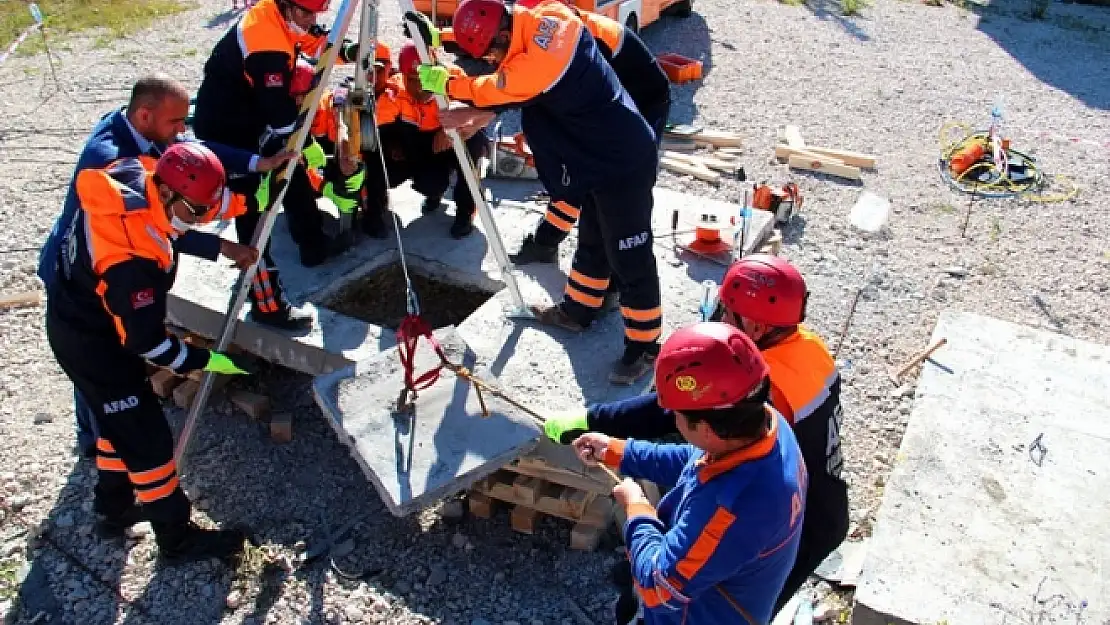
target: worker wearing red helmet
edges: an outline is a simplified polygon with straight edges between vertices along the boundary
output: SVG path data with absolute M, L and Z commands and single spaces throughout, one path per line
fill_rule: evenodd
M 663 344 L 654 366 L 658 405 L 672 414 L 674 425 L 689 445 L 660 444 L 586 432 L 572 443 L 579 456 L 588 463 L 600 461 L 628 477 L 612 491 L 627 515 L 623 530 L 633 581 L 618 604 L 618 623 L 723 625 L 769 623 L 773 606 L 794 561 L 805 515 L 806 467 L 788 422 L 767 403 L 771 392 L 768 366 L 750 338 L 738 329 L 720 322 L 704 322 L 679 329 Z M 654 507 L 634 479 L 675 486 Z M 602 407 L 620 410 L 628 402 L 616 402 Z
M 367 183 L 370 218 L 383 221 L 388 205 L 387 190 L 411 179 L 413 189 L 425 197 L 422 208 L 424 215 L 439 210 L 444 195 L 450 186 L 452 173 L 457 174 L 454 190 L 455 216 L 449 232 L 453 238 L 463 238 L 472 232 L 476 205 L 464 178 L 450 140 L 440 123 L 439 110 L 433 93 L 422 88 L 418 73 L 420 61 L 415 44 L 405 43 L 398 53 L 398 74 L 390 79 L 389 88 L 377 100 L 377 117 L 383 152 L 365 155 L 369 170 Z M 488 150 L 489 138 L 480 123 L 458 129 L 471 159 L 475 163 Z
M 197 143 L 178 143 L 168 147 L 158 161 L 146 156 L 120 159 L 102 169 L 80 170 L 75 186 L 80 208 L 75 224 L 67 230 L 59 278 L 47 294 L 47 337 L 59 364 L 93 409 L 99 433 L 96 458 L 98 478 L 94 491 L 98 533 L 107 538 L 122 536 L 129 524 L 150 520 L 161 555 L 171 561 L 230 557 L 242 549 L 244 536 L 240 531 L 203 529 L 190 522 L 190 503 L 180 487 L 174 461 L 173 433 L 146 376 L 147 363 L 181 374 L 201 369 L 222 374 L 242 374 L 246 372 L 231 356 L 192 346 L 165 331 L 166 299 L 176 277 L 178 236 L 195 225 L 215 219 L 224 195 L 225 171 L 213 152 Z
M 715 316 L 747 333 L 761 350 L 770 370 L 771 403 L 792 425 L 810 475 L 806 518 L 798 556 L 776 607 L 783 606 L 816 568 L 846 538 L 849 521 L 847 486 L 842 479 L 840 377 L 833 359 L 822 339 L 803 325 L 808 295 L 804 278 L 788 260 L 768 254 L 752 254 L 737 261 L 727 270 L 719 290 L 720 309 Z M 649 394 L 621 404 L 590 406 L 584 413 L 578 412 L 548 420 L 545 431 L 554 440 L 566 443 L 577 431 L 601 431 L 612 435 L 654 439 L 675 433 L 674 417 Z
M 203 79 L 197 94 L 193 127 L 197 138 L 271 155 L 281 150 L 296 128 L 300 114 L 290 90 L 296 60 L 301 53 L 315 57 L 325 45 L 327 33 L 315 23 L 317 15 L 328 8 L 329 0 L 261 0 L 243 14 L 217 43 L 204 67 Z M 322 216 L 317 207 L 314 192 L 303 168 L 298 167 L 289 181 L 284 206 L 291 236 L 298 245 L 302 264 L 309 267 L 319 265 L 341 249 L 324 233 Z M 251 211 L 235 221 L 239 240 L 250 240 L 266 205 L 257 206 L 259 200 L 271 200 L 277 196 L 268 189 L 269 176 L 252 175 L 232 176 L 228 182 L 232 190 L 249 198 Z M 276 268 L 268 264 L 275 299 L 280 304 L 275 310 L 252 296 L 252 316 L 260 322 L 284 328 L 303 330 L 311 326 L 311 315 L 291 308 L 282 296 Z M 344 42 L 339 55 L 343 62 L 353 62 L 358 56 L 357 44 Z
M 635 31 L 615 20 L 595 12 L 578 10 L 571 4 L 564 2 L 579 16 L 595 39 L 603 55 L 608 60 L 622 85 L 626 89 L 637 108 L 654 132 L 657 146 L 661 144 L 671 105 L 670 81 L 654 56 Z M 544 217 L 537 226 L 535 232 L 525 237 L 520 249 L 510 257 L 514 264 L 522 265 L 534 262 L 558 263 L 558 245 L 567 237 L 577 221 L 580 211 L 580 202 L 564 195 L 558 180 L 542 180 L 549 199 Z M 520 0 L 516 5 L 531 8 L 539 4 L 541 0 Z
M 469 77 L 442 67 L 421 66 L 420 75 L 424 88 L 472 104 L 480 109 L 453 111 L 442 118 L 447 126 L 472 123 L 486 113 L 480 108 L 521 107 L 521 127 L 528 140 L 542 180 L 558 180 L 568 197 L 582 198 L 578 243 L 562 302 L 555 306 L 533 309 L 539 322 L 575 332 L 583 331 L 599 315 L 611 278 L 617 281 L 625 327 L 625 350 L 609 376 L 612 383 L 629 385 L 650 372 L 662 327 L 659 277 L 652 243 L 651 218 L 658 154 L 654 136 L 581 19 L 562 3 L 548 2 L 531 9 L 515 6 L 509 9 L 499 0 L 462 0 L 453 16 L 453 35 L 462 52 L 496 65 L 494 74 Z M 418 21 L 425 39 L 439 39 L 426 17 L 411 13 L 405 16 Z

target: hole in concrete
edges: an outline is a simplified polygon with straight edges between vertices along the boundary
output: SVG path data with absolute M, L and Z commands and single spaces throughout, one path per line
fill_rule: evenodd
M 326 307 L 339 313 L 376 325 L 396 330 L 406 313 L 406 295 L 404 273 L 400 263 L 392 263 L 344 286 L 325 303 Z M 410 263 L 409 274 L 421 308 L 421 317 L 434 329 L 459 324 L 493 296 L 494 292 L 472 285 L 464 285 L 429 276 Z

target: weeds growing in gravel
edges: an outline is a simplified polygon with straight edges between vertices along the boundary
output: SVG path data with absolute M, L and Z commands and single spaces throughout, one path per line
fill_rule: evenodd
M 0 601 L 7 600 L 15 596 L 17 589 L 16 576 L 20 565 L 16 559 L 0 562 Z
M 40 0 L 39 4 L 49 35 L 67 34 L 95 28 L 106 28 L 112 39 L 117 39 L 129 33 L 146 27 L 159 18 L 193 9 L 197 6 L 191 1 L 169 0 Z M 33 23 L 31 14 L 23 3 L 5 2 L 8 7 L 0 13 L 0 47 L 6 47 L 26 28 Z M 42 50 L 42 38 L 36 35 L 24 42 L 19 49 L 19 54 L 32 54 Z
M 866 0 L 841 0 L 841 6 L 842 14 L 846 16 L 852 16 L 859 15 L 863 8 L 867 6 Z

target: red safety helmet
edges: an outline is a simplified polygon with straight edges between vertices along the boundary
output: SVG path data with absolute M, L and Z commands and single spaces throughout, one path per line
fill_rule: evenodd
M 293 4 L 307 11 L 315 13 L 326 12 L 328 9 L 330 4 L 330 0 L 288 0 Z
M 452 21 L 453 30 L 456 42 L 463 51 L 472 57 L 479 58 L 486 54 L 500 30 L 502 19 L 507 10 L 502 0 L 462 0 L 457 6 Z
M 655 383 L 660 406 L 672 410 L 709 410 L 731 407 L 752 394 L 769 374 L 769 368 L 756 346 L 744 332 L 726 323 L 714 322 L 700 322 L 678 330 L 665 341 L 655 362 Z
M 179 142 L 168 147 L 156 163 L 154 174 L 160 181 L 191 204 L 198 207 L 206 206 L 213 208 L 198 221 L 209 221 L 215 213 L 222 198 L 226 177 L 224 167 L 213 152 L 203 145 L 193 142 Z
M 421 63 L 416 46 L 412 42 L 407 42 L 400 48 L 398 56 L 398 70 L 405 75 L 413 75 L 417 73 L 417 68 Z
M 746 318 L 758 323 L 773 326 L 791 326 L 804 322 L 808 293 L 804 279 L 798 270 L 784 258 L 768 254 L 753 254 L 735 261 L 727 271 L 719 290 L 719 297 L 724 306 L 736 316 Z
M 303 59 L 298 59 L 293 70 L 292 77 L 290 83 L 290 94 L 295 97 L 307 94 L 311 91 L 315 74 L 315 68 L 309 63 Z

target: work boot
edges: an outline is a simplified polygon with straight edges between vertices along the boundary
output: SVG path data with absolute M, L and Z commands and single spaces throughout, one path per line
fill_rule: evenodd
M 311 329 L 314 319 L 312 312 L 285 305 L 277 311 L 264 313 L 252 307 L 250 319 L 260 324 L 287 331 L 307 331 Z
M 161 558 L 174 564 L 199 561 L 214 558 L 227 562 L 233 559 L 243 551 L 246 533 L 239 529 L 226 529 L 216 530 L 202 528 L 190 520 L 186 525 L 170 529 L 158 528 L 163 531 L 156 531 L 156 538 Z
M 609 376 L 610 384 L 627 386 L 633 384 L 642 377 L 652 371 L 655 358 L 658 352 L 658 344 L 646 349 L 643 345 L 627 345 L 621 359 L 614 366 Z
M 132 526 L 145 520 L 143 516 L 141 506 L 133 505 L 117 515 L 108 515 L 98 514 L 94 527 L 96 533 L 100 538 L 108 540 L 126 537 L 126 531 Z
M 433 213 L 441 207 L 442 203 L 442 196 L 430 196 L 426 197 L 421 207 L 422 214 L 427 215 Z
M 585 330 L 584 326 L 573 319 L 565 312 L 561 306 L 556 305 L 547 307 L 534 306 L 530 307 L 531 312 L 535 315 L 536 321 L 543 325 L 558 327 L 575 333 L 579 333 Z
M 511 262 L 516 265 L 524 265 L 532 263 L 541 263 L 556 264 L 558 261 L 558 246 L 548 246 L 537 243 L 533 234 L 528 234 L 524 240 L 518 252 L 510 255 Z
M 326 243 L 321 245 L 305 246 L 300 246 L 299 253 L 301 265 L 307 268 L 312 268 L 323 264 L 329 256 Z

